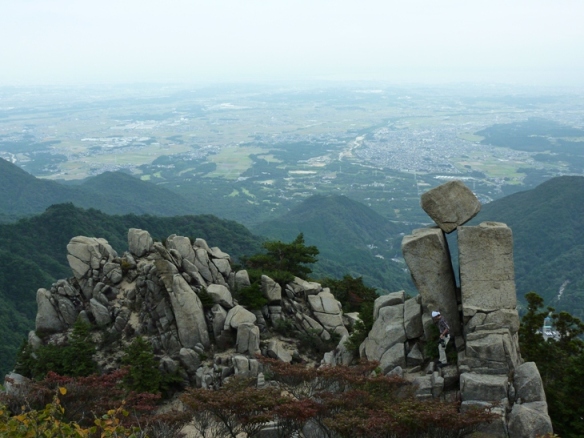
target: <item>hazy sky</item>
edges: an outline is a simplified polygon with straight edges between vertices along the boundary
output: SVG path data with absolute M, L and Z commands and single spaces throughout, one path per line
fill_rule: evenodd
M 417 83 L 469 82 L 577 85 L 584 86 L 584 0 L 576 0 L 205 0 L 0 0 L 0 85 L 17 84 L 130 82 L 180 82 L 283 79 L 364 79 Z

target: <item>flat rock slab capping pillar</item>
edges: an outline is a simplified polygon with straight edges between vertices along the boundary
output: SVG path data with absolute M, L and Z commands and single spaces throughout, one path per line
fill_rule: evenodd
M 472 191 L 460 181 L 455 180 L 443 184 L 428 191 L 421 196 L 421 207 L 435 222 L 444 232 L 449 233 L 453 231 L 459 226 L 464 224 L 477 215 L 481 207 L 480 203 Z
M 440 310 L 450 325 L 454 335 L 460 335 L 460 326 L 458 308 L 456 297 L 456 285 L 448 245 L 442 230 L 438 228 L 424 228 L 414 230 L 412 235 L 404 236 L 402 243 L 402 252 L 416 287 L 421 295 L 425 310 Z
M 516 294 L 514 277 L 513 244 L 512 231 L 506 224 L 495 222 L 483 222 L 479 226 L 465 227 L 460 227 L 458 231 L 459 263 L 463 312 L 463 317 L 472 317 L 478 311 L 487 313 L 502 309 L 516 309 Z

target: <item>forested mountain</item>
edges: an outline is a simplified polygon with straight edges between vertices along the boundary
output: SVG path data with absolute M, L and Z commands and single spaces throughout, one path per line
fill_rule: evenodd
M 71 202 L 83 208 L 95 208 L 110 214 L 150 214 L 162 216 L 193 214 L 197 210 L 194 205 L 175 193 L 150 183 L 120 172 L 109 172 L 87 179 L 80 185 L 66 185 L 51 181 L 36 178 L 8 161 L 0 160 L 0 222 L 4 222 L 16 217 L 42 213 L 48 207 L 53 204 Z
M 13 365 L 15 352 L 28 330 L 33 329 L 36 312 L 36 290 L 41 287 L 49 287 L 55 280 L 72 276 L 66 257 L 66 246 L 72 237 L 79 235 L 105 238 L 119 254 L 127 249 L 128 228 L 141 228 L 149 231 L 154 238 L 163 239 L 172 234 L 204 238 L 213 246 L 217 246 L 234 257 L 254 254 L 261 250 L 260 239 L 253 235 L 243 226 L 235 222 L 222 220 L 210 215 L 166 217 L 140 216 L 133 215 L 111 216 L 93 209 L 84 210 L 69 204 L 53 205 L 41 215 L 21 220 L 13 224 L 0 224 L 0 375 Z
M 559 309 L 563 309 L 580 318 L 584 318 L 584 177 L 574 176 L 565 176 L 552 179 L 531 190 L 514 194 L 485 205 L 471 224 L 475 224 L 485 221 L 494 221 L 503 222 L 512 228 L 514 239 L 514 253 L 516 280 L 518 297 L 522 299 L 527 292 L 534 291 L 543 297 L 546 303 Z
M 405 265 L 401 260 L 401 233 L 409 229 L 403 225 L 393 223 L 366 206 L 345 196 L 333 195 L 314 195 L 295 207 L 288 213 L 277 219 L 266 222 L 252 229 L 256 234 L 285 241 L 293 240 L 299 233 L 303 233 L 307 244 L 317 246 L 320 252 L 319 261 L 315 266 L 313 276 L 334 276 L 339 278 L 346 274 L 363 278 L 366 284 L 391 291 L 405 289 L 410 293 L 415 293 L 408 273 L 404 272 Z

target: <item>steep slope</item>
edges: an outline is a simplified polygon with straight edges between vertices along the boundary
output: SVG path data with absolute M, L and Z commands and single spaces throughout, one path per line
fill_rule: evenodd
M 514 194 L 483 206 L 482 210 L 471 224 L 492 220 L 506 223 L 512 228 L 514 237 L 514 254 L 517 286 L 519 298 L 529 291 L 534 291 L 544 297 L 547 303 L 561 309 L 569 309 L 571 313 L 581 318 L 584 316 L 584 177 L 572 176 L 565 176 L 552 179 L 531 190 Z M 558 295 L 564 286 L 563 292 L 558 300 Z
M 41 215 L 21 220 L 13 224 L 0 224 L 0 354 L 0 374 L 13 364 L 15 352 L 27 331 L 34 327 L 34 318 L 37 310 L 36 292 L 39 287 L 49 287 L 55 279 L 71 277 L 71 271 L 66 259 L 66 247 L 72 237 L 80 235 L 106 238 L 119 254 L 127 249 L 127 236 L 129 227 L 149 230 L 153 237 L 160 239 L 174 233 L 207 239 L 235 257 L 253 254 L 261 250 L 260 240 L 237 222 L 222 220 L 210 215 L 166 217 L 140 216 L 133 215 L 111 216 L 96 210 L 84 210 L 69 204 L 53 205 Z
M 362 276 L 367 284 L 392 291 L 404 288 L 413 293 L 413 287 L 410 282 L 409 275 L 404 272 L 405 265 L 390 259 L 401 256 L 400 245 L 401 239 L 399 235 L 403 226 L 394 224 L 368 207 L 344 196 L 334 195 L 316 195 L 309 198 L 278 219 L 263 223 L 252 229 L 257 234 L 284 241 L 292 241 L 300 232 L 304 234 L 307 244 L 317 246 L 320 251 L 319 262 L 314 269 L 314 276 L 329 276 L 340 277 L 348 273 L 354 276 Z
M 3 188 L 0 191 L 0 213 L 7 215 L 27 215 L 41 212 L 52 204 L 66 202 L 73 202 L 81 206 L 87 197 L 74 187 L 65 186 L 52 181 L 38 179 L 21 169 L 17 166 L 0 158 L 0 186 Z
M 2 188 L 0 192 L 0 220 L 5 221 L 16 216 L 22 216 L 41 213 L 51 205 L 60 203 L 71 202 L 78 206 L 85 208 L 95 208 L 110 214 L 147 214 L 167 216 L 190 214 L 194 213 L 195 207 L 180 196 L 170 191 L 120 172 L 107 172 L 103 174 L 86 180 L 80 185 L 66 185 L 51 181 L 36 178 L 21 169 L 17 166 L 0 158 L 0 184 Z
M 144 181 L 122 172 L 106 172 L 86 180 L 79 187 L 86 192 L 91 192 L 96 196 L 105 197 L 112 207 L 103 210 L 110 214 L 124 214 L 128 213 L 157 215 L 158 216 L 169 216 L 191 214 L 195 211 L 194 206 L 179 195 L 157 185 Z

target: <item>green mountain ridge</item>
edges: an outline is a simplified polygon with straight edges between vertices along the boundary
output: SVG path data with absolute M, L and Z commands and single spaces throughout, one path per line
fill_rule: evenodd
M 40 213 L 53 204 L 71 202 L 82 208 L 95 208 L 109 214 L 151 214 L 161 216 L 175 216 L 195 213 L 194 204 L 175 193 L 151 183 L 136 178 L 122 172 L 107 172 L 87 179 L 78 185 L 67 185 L 52 181 L 37 178 L 5 160 L 0 159 L 0 185 L 4 188 L 0 193 L 0 221 L 5 222 L 15 218 Z
M 407 230 L 404 225 L 393 223 L 363 204 L 341 195 L 314 195 L 292 209 L 286 214 L 277 219 L 262 223 L 252 229 L 256 234 L 288 242 L 302 232 L 308 244 L 317 246 L 320 251 L 319 262 L 315 265 L 313 276 L 333 276 L 339 278 L 346 274 L 363 278 L 367 285 L 392 291 L 406 289 L 410 294 L 415 292 L 409 276 L 404 270 L 405 264 L 391 259 L 401 257 L 400 234 Z

